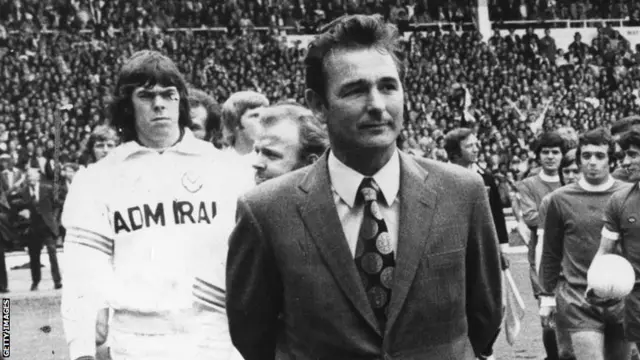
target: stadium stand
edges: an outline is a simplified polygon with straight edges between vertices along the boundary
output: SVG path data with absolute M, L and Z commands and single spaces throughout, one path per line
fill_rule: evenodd
M 288 26 L 289 32 L 303 31 L 345 13 L 380 12 L 393 21 L 450 21 L 468 23 L 472 20 L 475 2 L 463 1 L 266 1 L 166 1 L 157 3 L 144 0 L 132 2 L 101 1 L 28 1 L 0 0 L 0 93 L 0 152 L 14 152 L 22 168 L 36 155 L 45 163 L 53 158 L 55 118 L 62 120 L 61 155 L 68 161 L 78 161 L 95 126 L 105 122 L 109 91 L 117 68 L 134 51 L 145 48 L 158 49 L 176 60 L 192 85 L 205 90 L 221 103 L 232 93 L 241 90 L 254 90 L 264 93 L 273 102 L 291 98 L 303 103 L 304 71 L 301 60 L 306 50 L 302 43 L 292 46 L 274 25 Z M 536 24 L 536 31 L 498 31 L 485 42 L 473 25 L 462 31 L 447 31 L 439 24 L 434 31 L 407 33 L 403 51 L 406 67 L 406 119 L 402 147 L 418 156 L 435 157 L 442 146 L 442 136 L 451 128 L 463 125 L 475 128 L 483 145 L 479 164 L 494 172 L 500 180 L 506 206 L 513 182 L 522 178 L 537 164 L 529 147 L 538 131 L 568 126 L 580 131 L 604 125 L 640 110 L 640 52 L 619 32 L 608 26 L 601 26 L 595 39 L 579 40 L 564 50 Z M 632 16 L 638 9 L 638 2 L 558 1 L 549 11 L 568 17 Z M 504 8 L 521 2 L 516 0 L 491 1 L 490 8 L 493 18 L 506 19 Z M 535 7 L 548 1 L 525 1 L 525 7 Z

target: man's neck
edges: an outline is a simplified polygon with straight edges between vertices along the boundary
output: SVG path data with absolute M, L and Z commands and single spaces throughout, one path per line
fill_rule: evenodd
M 174 135 L 158 139 L 149 138 L 142 136 L 138 136 L 138 142 L 142 145 L 149 148 L 160 151 L 163 151 L 175 145 L 182 139 L 184 131 L 182 128 L 178 133 Z
M 451 162 L 454 164 L 461 166 L 468 169 L 472 169 L 473 167 L 473 163 L 469 162 L 462 161 L 458 160 L 452 160 Z
M 612 187 L 615 181 L 609 174 L 608 176 L 602 179 L 597 180 L 593 179 L 588 180 L 587 178 L 583 177 L 578 181 L 583 188 L 588 191 L 603 191 L 607 190 Z
M 391 158 L 395 150 L 395 145 L 388 148 L 378 150 L 370 149 L 354 149 L 342 150 L 332 149 L 337 159 L 352 169 L 365 176 L 372 176 L 378 172 Z
M 543 174 L 547 176 L 552 177 L 558 176 L 558 170 L 550 170 L 543 168 L 542 171 Z

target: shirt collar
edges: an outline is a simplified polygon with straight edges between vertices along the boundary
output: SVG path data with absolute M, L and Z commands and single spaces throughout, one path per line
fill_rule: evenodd
M 170 152 L 191 155 L 202 153 L 208 147 L 213 145 L 198 139 L 195 137 L 190 129 L 185 128 L 180 140 L 172 146 L 164 150 L 163 153 Z M 116 148 L 113 152 L 115 156 L 125 160 L 137 155 L 152 152 L 158 152 L 157 150 L 141 145 L 138 141 L 133 140 L 125 143 Z
M 559 175 L 551 176 L 545 174 L 543 170 L 540 170 L 539 175 L 540 179 L 545 182 L 549 183 L 560 182 L 560 180 Z
M 342 162 L 330 151 L 328 159 L 328 169 L 332 188 L 349 207 L 354 206 L 358 189 L 365 176 L 354 170 Z M 396 199 L 398 195 L 400 184 L 400 162 L 397 148 L 389 160 L 377 173 L 372 176 L 380 188 L 384 196 L 387 206 L 391 206 Z
M 610 175 L 609 178 L 603 183 L 599 185 L 592 185 L 587 182 L 584 178 L 582 178 L 578 180 L 578 184 L 585 190 L 589 192 L 600 192 L 605 191 L 609 189 L 614 185 L 615 181 Z

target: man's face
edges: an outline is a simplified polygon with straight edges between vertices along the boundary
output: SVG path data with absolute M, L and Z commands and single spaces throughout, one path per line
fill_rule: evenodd
M 94 143 L 93 149 L 93 153 L 96 160 L 96 161 L 100 160 L 108 155 L 109 152 L 116 147 L 116 142 L 113 140 L 107 139 L 109 140 L 99 140 Z
M 303 161 L 300 157 L 301 146 L 300 141 L 300 130 L 298 125 L 294 121 L 287 119 L 283 119 L 274 124 L 264 127 L 255 142 L 254 147 L 256 154 L 255 160 L 253 166 L 255 170 L 255 183 L 259 184 L 265 181 L 285 174 L 305 165 Z
M 402 128 L 403 114 L 403 89 L 399 77 L 398 70 L 390 54 L 373 49 L 360 49 L 358 50 L 339 50 L 330 55 L 325 64 L 326 80 L 326 104 L 322 104 L 320 111 L 326 121 L 332 148 L 338 152 L 344 152 L 356 149 L 382 149 L 395 147 L 395 141 Z
M 558 168 L 562 159 L 562 153 L 560 147 L 543 147 L 540 152 L 540 156 L 541 164 L 544 171 L 551 172 L 557 171 Z
M 73 177 L 74 177 L 76 172 L 74 168 L 69 166 L 67 166 L 63 168 L 62 172 L 62 176 L 68 181 L 72 181 Z
M 580 175 L 580 170 L 575 161 L 568 166 L 562 169 L 562 173 L 565 185 L 571 184 L 575 182 L 579 179 Z
M 241 130 L 249 140 L 255 141 L 261 130 L 261 127 L 259 121 L 260 115 L 264 107 L 259 107 L 252 109 L 246 110 L 241 117 L 240 121 Z
M 206 121 L 208 113 L 205 107 L 201 105 L 191 108 L 190 117 L 191 117 L 192 125 L 191 129 L 195 137 L 199 139 L 204 139 L 206 135 Z
M 609 176 L 609 166 L 608 145 L 585 145 L 580 147 L 580 164 L 582 176 L 588 183 L 596 185 L 600 184 L 607 180 Z
M 478 140 L 475 135 L 471 134 L 465 139 L 460 142 L 461 156 L 461 162 L 466 165 L 474 164 L 477 160 L 480 145 Z
M 134 90 L 132 94 L 132 101 L 135 117 L 135 125 L 138 138 L 143 142 L 158 142 L 179 133 L 179 112 L 180 96 L 176 86 L 163 87 L 157 84 L 152 87 L 139 87 Z
M 640 148 L 634 145 L 631 145 L 628 150 L 625 151 L 625 156 L 623 161 L 622 166 L 627 172 L 629 182 L 636 182 L 640 181 Z

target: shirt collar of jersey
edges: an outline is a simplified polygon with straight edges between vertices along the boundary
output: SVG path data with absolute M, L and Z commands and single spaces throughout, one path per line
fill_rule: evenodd
M 206 150 L 207 145 L 213 145 L 203 141 L 199 140 L 195 137 L 190 129 L 185 128 L 182 137 L 177 143 L 163 151 L 163 153 L 170 152 L 189 155 L 199 154 Z M 137 155 L 158 151 L 142 145 L 136 141 L 130 141 L 121 145 L 121 146 L 114 150 L 114 156 L 118 157 L 123 160 L 127 160 Z
M 542 169 L 539 173 L 539 176 L 542 181 L 549 183 L 560 182 L 560 180 L 559 175 L 551 176 L 545 174 L 543 170 Z
M 589 192 L 602 192 L 608 190 L 614 185 L 615 181 L 614 177 L 609 176 L 607 180 L 607 181 L 602 184 L 598 185 L 592 185 L 587 182 L 584 178 L 582 178 L 578 180 L 578 184 L 585 190 Z

